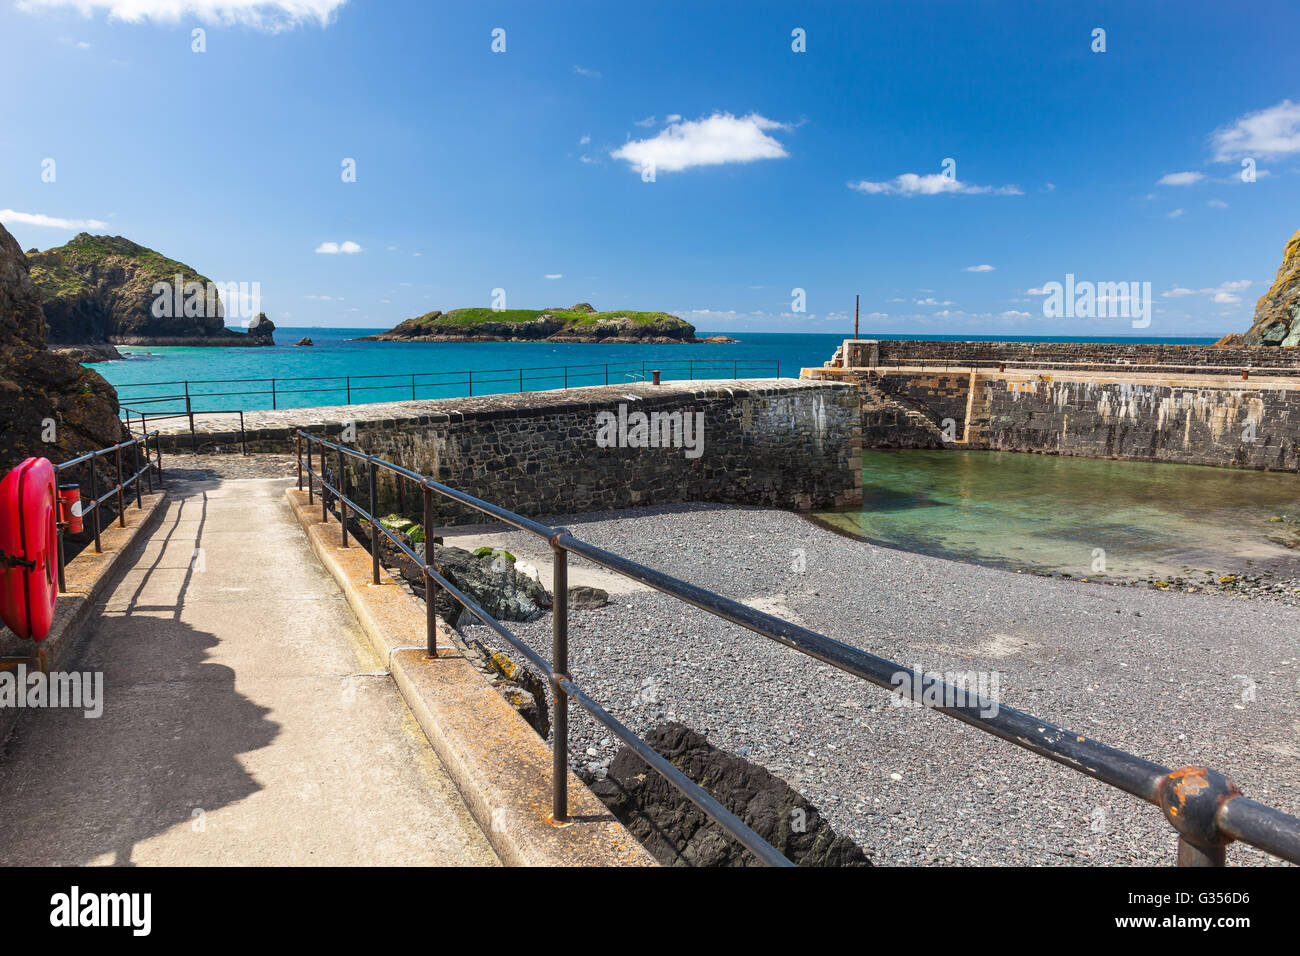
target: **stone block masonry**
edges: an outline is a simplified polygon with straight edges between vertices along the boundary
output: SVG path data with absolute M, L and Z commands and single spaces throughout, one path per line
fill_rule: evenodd
M 477 397 L 246 413 L 249 450 L 293 451 L 296 426 L 337 439 L 347 423 L 355 424 L 354 446 L 496 504 L 530 516 L 701 501 L 806 510 L 855 505 L 861 502 L 861 422 L 857 390 L 848 384 L 772 379 L 752 379 L 628 384 Z M 602 412 L 620 419 L 620 405 L 629 424 L 634 413 L 703 416 L 702 447 L 641 447 L 634 441 L 598 442 Z M 238 448 L 230 416 L 196 417 L 202 447 Z M 436 518 L 441 522 L 488 520 L 475 512 L 435 495 Z M 394 475 L 379 471 L 380 510 L 397 510 L 399 499 Z M 164 446 L 183 452 L 189 448 L 188 422 L 173 419 Z M 366 476 L 355 467 L 349 477 L 351 498 L 366 502 Z M 410 515 L 421 510 L 417 488 L 407 482 L 403 504 Z
M 911 367 L 888 367 L 804 369 L 804 379 L 850 382 L 858 386 L 865 448 L 970 448 L 1288 471 L 1300 471 L 1300 370 L 1274 366 L 1267 375 L 1226 375 L 1217 370 L 1179 368 L 1131 370 L 1113 365 L 1104 371 L 1055 365 L 1036 369 L 984 367 L 961 371 Z

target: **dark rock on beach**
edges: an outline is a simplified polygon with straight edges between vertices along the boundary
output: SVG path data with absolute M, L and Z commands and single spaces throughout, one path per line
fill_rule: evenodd
M 648 744 L 787 857 L 800 866 L 871 866 L 870 860 L 852 840 L 836 834 L 813 805 L 781 779 L 744 758 L 712 746 L 703 735 L 679 723 L 669 722 L 653 728 L 643 736 Z M 759 861 L 627 747 L 614 757 L 603 780 L 585 769 L 579 773 L 599 797 L 661 864 L 675 866 L 758 866 Z

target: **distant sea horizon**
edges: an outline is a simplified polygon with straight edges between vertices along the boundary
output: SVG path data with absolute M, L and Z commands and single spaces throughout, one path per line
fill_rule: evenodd
M 125 359 L 91 366 L 118 389 L 122 406 L 157 413 L 184 410 L 184 398 L 156 401 L 162 396 L 181 396 L 187 388 L 194 411 L 225 411 L 282 408 L 449 397 L 534 390 L 635 381 L 660 368 L 663 379 L 798 377 L 801 368 L 822 366 L 851 332 L 698 332 L 699 336 L 718 334 L 736 338 L 736 344 L 636 344 L 513 342 L 450 343 L 354 341 L 383 329 L 276 326 L 274 347 L 192 347 L 118 346 Z M 1038 336 L 983 334 L 884 333 L 863 330 L 859 337 L 888 340 L 1050 342 L 1211 345 L 1218 338 L 1198 336 Z M 313 346 L 295 346 L 304 337 L 312 339 Z

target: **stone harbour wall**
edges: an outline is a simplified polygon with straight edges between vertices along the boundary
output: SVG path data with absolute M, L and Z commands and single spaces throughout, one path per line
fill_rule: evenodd
M 1104 368 L 1116 366 L 1182 366 L 1230 372 L 1239 368 L 1295 368 L 1300 365 L 1298 350 L 1272 347 L 1233 348 L 1202 345 L 1126 343 L 1058 343 L 892 340 L 847 340 L 844 347 L 850 368 L 880 365 L 947 363 L 960 366 L 994 366 L 1001 364 L 1065 365 Z
M 845 506 L 861 502 L 861 440 L 857 395 L 852 387 L 773 380 L 599 387 L 492 397 L 473 401 L 449 399 L 445 419 L 377 427 L 358 423 L 357 447 L 527 516 L 591 511 L 701 501 L 807 509 Z M 633 429 L 625 428 L 626 444 L 617 440 L 621 404 L 630 426 L 635 413 L 691 416 L 704 424 L 698 453 L 685 447 L 639 447 Z M 477 512 L 435 495 L 435 511 L 439 522 L 490 520 Z M 398 506 L 393 476 L 381 475 L 382 509 Z M 603 447 L 597 442 L 604 412 L 615 425 L 604 437 L 616 439 L 613 447 Z
M 511 394 L 245 413 L 247 450 L 293 452 L 297 427 L 348 444 L 500 506 L 531 516 L 700 501 L 810 510 L 851 505 L 861 502 L 861 425 L 857 389 L 847 384 L 779 379 L 745 379 L 626 384 Z M 677 447 L 640 447 L 630 427 L 607 448 L 598 443 L 602 412 L 617 422 L 621 405 L 632 426 L 634 413 L 702 416 L 703 428 L 698 454 L 686 445 L 684 432 Z M 198 449 L 239 451 L 238 418 L 197 415 Z M 406 514 L 419 515 L 418 489 L 409 481 L 400 500 L 394 475 L 381 469 L 378 478 L 382 512 L 405 505 Z M 192 445 L 187 420 L 160 421 L 165 466 L 183 460 Z M 437 520 L 489 520 L 478 513 L 435 494 Z M 369 498 L 364 463 L 349 465 L 349 496 L 364 506 Z M 331 475 L 337 466 L 332 454 L 327 464 Z
M 1243 382 L 1227 388 L 1171 383 L 1078 381 L 1058 378 L 992 378 L 984 382 L 988 407 L 988 434 L 981 446 L 993 449 L 1289 471 L 1300 469 L 1300 390 L 1292 388 L 1248 387 Z

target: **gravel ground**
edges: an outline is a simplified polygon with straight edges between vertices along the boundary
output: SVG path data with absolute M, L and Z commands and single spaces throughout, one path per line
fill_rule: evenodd
M 1300 609 L 1278 603 L 1208 594 L 1111 587 L 987 568 L 878 547 L 835 534 L 787 512 L 715 504 L 556 517 L 578 537 L 905 665 L 931 670 L 981 670 L 997 675 L 1000 702 L 1171 767 L 1203 762 L 1226 773 L 1251 797 L 1300 816 Z M 677 719 L 707 734 L 713 743 L 756 760 L 798 788 L 879 864 L 1042 864 L 1169 865 L 1175 860 L 1176 837 L 1157 809 L 938 713 L 900 706 L 884 691 L 653 591 L 614 593 L 608 607 L 570 614 L 570 668 L 580 686 L 638 733 L 665 719 Z M 574 707 L 571 752 L 574 766 L 605 765 L 617 749 L 608 732 Z M 519 533 L 481 528 L 462 531 L 491 535 L 524 561 L 544 562 L 545 546 Z M 549 657 L 551 620 L 549 616 L 513 628 L 520 637 Z M 1233 864 L 1277 862 L 1240 844 L 1228 852 Z

